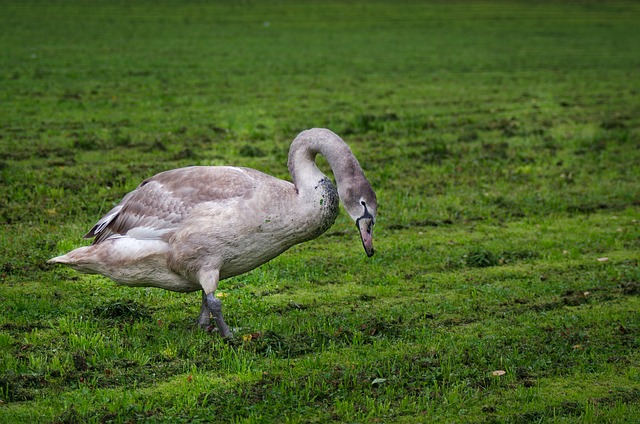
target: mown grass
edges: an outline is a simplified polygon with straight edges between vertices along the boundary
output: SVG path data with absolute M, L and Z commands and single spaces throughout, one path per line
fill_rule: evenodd
M 0 300 L 0 422 L 31 422 L 635 422 L 640 413 L 640 272 L 638 267 L 640 200 L 639 6 L 634 2 L 235 2 L 111 2 L 104 4 L 73 2 L 4 2 L 0 7 Z M 287 147 L 298 131 L 313 126 L 329 127 L 349 141 L 379 195 L 379 217 L 376 228 L 376 256 L 367 260 L 346 214 L 320 239 L 297 247 L 247 275 L 222 282 L 226 318 L 238 336 L 229 343 L 195 329 L 199 295 L 117 287 L 108 280 L 46 265 L 47 258 L 86 243 L 79 237 L 124 194 L 153 173 L 178 166 L 232 164 L 254 167 L 286 179 Z

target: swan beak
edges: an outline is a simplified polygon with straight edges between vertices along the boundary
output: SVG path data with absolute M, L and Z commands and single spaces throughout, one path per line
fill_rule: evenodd
M 370 218 L 364 218 L 364 217 L 357 220 L 357 225 L 360 235 L 364 249 L 368 257 L 370 257 L 374 255 L 373 239 L 372 235 L 373 229 L 373 220 Z

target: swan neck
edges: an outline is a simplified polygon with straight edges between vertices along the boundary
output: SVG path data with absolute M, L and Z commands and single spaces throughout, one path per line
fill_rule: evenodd
M 315 188 L 320 181 L 329 179 L 317 166 L 315 160 L 318 154 L 324 155 L 334 175 L 339 191 L 343 182 L 357 174 L 363 175 L 363 171 L 348 145 L 339 137 L 328 130 L 309 130 L 302 133 L 295 139 L 290 148 L 288 166 L 294 184 L 299 192 Z

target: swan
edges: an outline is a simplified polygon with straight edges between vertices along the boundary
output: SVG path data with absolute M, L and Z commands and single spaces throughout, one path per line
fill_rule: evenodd
M 83 273 L 104 275 L 121 285 L 136 287 L 155 287 L 178 292 L 202 291 L 202 303 L 197 323 L 204 328 L 210 327 L 212 316 L 220 336 L 227 338 L 233 336 L 223 317 L 221 299 L 214 294 L 221 280 L 248 272 L 274 258 L 294 245 L 317 238 L 331 227 L 338 214 L 339 198 L 358 229 L 366 255 L 373 256 L 373 229 L 377 214 L 377 198 L 358 161 L 346 143 L 329 129 L 315 128 L 301 132 L 291 143 L 288 158 L 288 167 L 293 183 L 282 180 L 250 168 L 226 166 L 193 166 L 165 171 L 145 180 L 99 220 L 83 238 L 94 238 L 91 245 L 78 248 L 48 261 L 53 264 L 63 264 Z M 333 172 L 338 189 L 314 162 L 317 154 L 323 155 Z

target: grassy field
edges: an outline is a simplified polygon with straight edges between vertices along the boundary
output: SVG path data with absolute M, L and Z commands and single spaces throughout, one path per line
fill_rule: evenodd
M 0 423 L 238 422 L 483 423 L 632 423 L 640 417 L 640 19 L 639 2 L 309 1 L 1 2 L 0 7 Z M 378 194 L 379 212 L 375 237 L 377 255 L 368 260 L 346 212 L 322 238 L 296 247 L 253 272 L 221 283 L 226 319 L 237 335 L 229 342 L 195 328 L 201 295 L 119 287 L 107 279 L 47 265 L 46 259 L 87 243 L 81 237 L 113 204 L 145 178 L 161 170 L 190 165 L 242 164 L 287 179 L 286 159 L 289 143 L 302 128 L 329 127 L 352 146 Z

